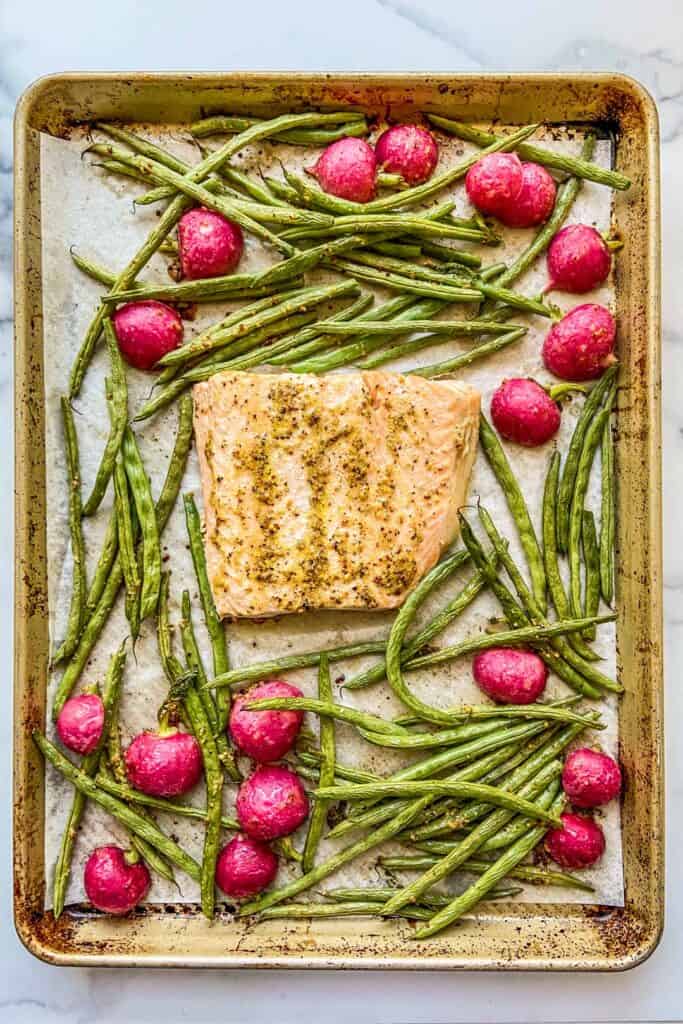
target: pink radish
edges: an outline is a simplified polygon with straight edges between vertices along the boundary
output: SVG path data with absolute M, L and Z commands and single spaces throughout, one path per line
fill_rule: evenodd
M 244 240 L 241 227 L 216 212 L 203 208 L 195 208 L 184 214 L 178 224 L 179 256 L 183 277 L 190 279 L 208 278 L 228 274 L 236 268 L 241 258 L 244 247 Z
M 238 834 L 223 848 L 217 860 L 215 877 L 217 886 L 228 896 L 237 899 L 253 897 L 269 885 L 276 876 L 278 865 L 277 858 L 271 849 L 263 843 L 246 835 Z
M 299 777 L 287 768 L 277 765 L 259 767 L 242 783 L 237 794 L 236 805 L 237 818 L 243 830 L 253 838 L 266 841 L 287 835 L 296 830 L 307 817 L 309 808 L 308 799 Z
M 465 185 L 468 196 L 473 205 L 483 213 L 498 216 L 501 211 L 507 210 L 520 194 L 523 182 L 522 165 L 517 155 L 513 153 L 492 153 L 482 158 L 470 168 L 466 176 Z
M 67 748 L 81 754 L 88 754 L 95 750 L 101 738 L 105 715 L 103 702 L 96 693 L 84 693 L 66 701 L 57 719 L 56 728 L 61 741 Z
M 130 365 L 141 370 L 151 370 L 166 353 L 181 345 L 183 336 L 183 326 L 181 318 L 173 308 L 155 300 L 141 300 L 125 304 L 117 309 L 112 318 L 115 332 L 121 353 Z
M 592 819 L 569 813 L 562 813 L 561 818 L 563 827 L 554 829 L 547 834 L 545 842 L 546 849 L 551 858 L 562 867 L 573 869 L 589 867 L 599 860 L 605 850 L 605 839 L 601 828 Z
M 591 808 L 607 803 L 618 795 L 621 789 L 622 779 L 620 767 L 614 759 L 604 753 L 588 748 L 581 748 L 571 752 L 566 759 L 562 775 L 563 788 L 573 805 L 580 808 Z
M 534 381 L 526 378 L 513 378 L 504 381 L 495 392 L 491 402 L 491 414 L 494 424 L 501 435 L 507 439 L 524 446 L 533 447 L 543 444 L 555 435 L 560 426 L 561 418 L 559 407 L 544 388 Z
M 329 145 L 320 156 L 313 168 L 307 171 L 318 180 L 323 191 L 338 197 L 362 203 L 370 201 L 375 196 L 377 162 L 374 150 L 365 140 L 351 137 L 345 137 Z
M 526 228 L 542 224 L 550 215 L 554 207 L 556 196 L 556 186 L 553 178 L 544 167 L 536 163 L 526 162 L 522 164 L 522 187 L 517 196 L 502 205 L 496 216 L 508 227 Z
M 597 378 L 615 361 L 614 350 L 616 331 L 616 323 L 609 310 L 599 304 L 584 304 L 574 308 L 552 327 L 545 339 L 542 352 L 544 363 L 549 371 L 562 379 L 572 381 L 583 381 Z
M 172 728 L 159 732 L 144 732 L 137 735 L 130 744 L 125 754 L 125 764 L 127 775 L 132 786 L 149 795 L 165 797 L 178 796 L 188 791 L 198 782 L 202 772 L 202 757 L 200 747 L 195 737 Z
M 512 648 L 499 647 L 485 651 L 475 657 L 473 664 L 474 679 L 483 691 L 496 702 L 514 704 L 528 704 L 534 702 L 544 690 L 547 681 L 548 671 L 542 659 L 533 652 Z
M 151 883 L 150 873 L 135 851 L 126 851 L 115 845 L 108 845 L 94 849 L 87 860 L 84 871 L 84 888 L 89 901 L 99 910 L 114 915 L 125 915 L 143 901 L 149 890 Z
M 386 130 L 379 138 L 375 147 L 375 155 L 380 166 L 387 172 L 400 174 L 410 185 L 422 184 L 432 175 L 438 160 L 438 146 L 432 134 L 426 129 L 415 124 L 409 123 L 394 126 Z
M 279 760 L 291 748 L 299 732 L 303 719 L 303 711 L 249 711 L 244 709 L 244 704 L 253 700 L 261 699 L 304 696 L 298 688 L 280 680 L 271 680 L 260 684 L 235 698 L 231 709 L 229 729 L 236 746 L 245 754 L 259 762 L 264 763 Z
M 593 227 L 583 224 L 574 224 L 561 229 L 551 241 L 547 254 L 547 263 L 550 280 L 547 290 L 556 289 L 572 293 L 585 293 L 602 284 L 608 277 L 611 266 L 611 253 L 604 239 Z

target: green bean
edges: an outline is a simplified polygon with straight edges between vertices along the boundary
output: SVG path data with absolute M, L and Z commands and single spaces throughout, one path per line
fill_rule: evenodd
M 107 792 L 123 800 L 154 808 L 168 814 L 198 820 L 205 821 L 207 816 L 207 809 L 178 803 L 170 799 L 150 796 L 127 785 L 112 780 L 105 776 L 98 775 L 95 780 L 98 786 Z M 230 831 L 239 831 L 240 827 L 236 819 L 225 817 L 221 817 L 221 827 Z
M 374 782 L 379 781 L 381 777 L 369 772 L 345 765 L 334 761 L 334 776 L 348 781 L 361 782 Z M 322 754 L 318 751 L 314 752 L 310 751 L 297 751 L 297 760 L 306 766 L 314 766 L 319 767 L 322 763 Z
M 368 127 L 364 114 L 348 112 L 346 116 L 349 120 L 336 129 L 324 129 L 306 128 L 290 129 L 272 137 L 272 141 L 304 145 L 324 145 L 349 135 L 355 136 L 368 134 Z M 197 139 L 219 134 L 231 134 L 244 131 L 254 125 L 263 123 L 262 119 L 246 117 L 214 115 L 190 124 L 190 133 Z
M 296 372 L 323 372 L 351 362 L 359 355 L 368 350 L 372 351 L 385 343 L 384 339 L 371 338 L 366 335 L 358 339 L 345 342 L 337 347 L 329 336 L 320 336 L 302 345 L 296 350 L 290 352 L 288 357 L 278 358 L 275 365 L 285 365 Z M 426 300 L 418 300 L 411 296 L 400 296 L 374 307 L 366 313 L 365 320 L 384 321 L 394 318 L 408 320 L 427 312 L 431 314 L 443 308 L 443 303 Z M 313 358 L 322 349 L 327 350 Z M 406 327 L 407 333 L 411 329 Z
M 502 446 L 491 426 L 482 414 L 480 418 L 480 440 L 485 456 L 505 496 L 508 507 L 515 523 L 531 576 L 534 598 L 544 614 L 546 609 L 546 581 L 542 555 L 528 509 L 518 482 L 511 468 Z
M 321 760 L 319 774 L 319 787 L 333 785 L 335 780 L 335 742 L 334 719 L 322 716 L 320 723 L 320 740 Z M 301 870 L 305 873 L 313 867 L 317 850 L 322 836 L 326 820 L 327 806 L 323 800 L 316 800 L 309 819 L 309 824 L 304 847 Z M 332 703 L 333 695 L 328 661 L 326 656 L 322 655 L 319 663 L 318 682 L 318 697 L 320 701 L 327 704 Z
M 228 672 L 229 665 L 224 627 L 217 613 L 209 580 L 205 554 L 201 534 L 201 524 L 198 511 L 192 493 L 186 493 L 183 498 L 186 524 L 191 553 L 207 629 L 211 643 L 214 676 Z M 229 691 L 218 690 L 215 698 L 218 717 L 218 729 L 222 732 L 226 728 L 230 707 L 230 696 Z M 233 780 L 240 778 L 233 756 L 226 766 Z
M 454 899 L 448 907 L 443 909 L 433 916 L 428 925 L 415 931 L 414 938 L 428 938 L 451 924 L 478 903 L 499 880 L 504 877 L 526 857 L 543 837 L 547 830 L 546 826 L 536 826 L 530 830 L 507 851 L 464 893 Z M 551 808 L 555 814 L 560 814 L 564 806 L 564 794 L 559 794 Z
M 586 431 L 582 448 L 578 463 L 570 509 L 568 544 L 568 552 L 570 571 L 570 606 L 574 615 L 578 615 L 582 613 L 581 592 L 581 539 L 583 519 L 583 507 L 594 457 L 607 421 L 610 416 L 610 409 L 606 408 L 597 413 Z
M 515 817 L 497 835 L 490 838 L 480 849 L 485 853 L 490 853 L 507 848 L 523 836 L 528 829 L 528 821 L 521 817 Z M 561 784 L 559 780 L 555 780 L 551 785 L 547 786 L 537 803 L 545 808 L 550 807 L 558 792 Z
M 230 313 L 221 320 L 212 325 L 203 333 L 214 335 L 223 332 L 251 316 L 278 305 L 286 298 L 296 294 L 300 290 L 295 288 L 287 291 L 281 291 L 276 294 L 249 303 Z M 155 380 L 155 387 L 159 387 L 165 384 L 174 377 L 180 369 L 176 367 L 168 367 L 158 374 Z
M 385 345 L 387 340 L 385 336 L 363 336 L 329 352 L 323 352 L 318 356 L 287 364 L 287 368 L 292 372 L 301 372 L 322 373 L 356 361 L 360 357 Z M 441 300 L 426 299 L 418 300 L 412 297 L 403 296 L 395 300 L 392 315 L 396 314 L 396 319 L 406 321 L 406 333 L 411 332 L 410 321 L 432 315 L 442 309 L 444 304 Z M 386 303 L 383 311 L 381 306 L 376 312 L 384 312 L 391 303 Z
M 516 324 L 512 327 L 494 322 L 472 319 L 460 321 L 418 320 L 414 321 L 411 326 L 413 331 L 429 331 L 434 334 L 454 334 L 467 336 L 471 334 L 480 333 L 500 334 L 512 329 L 518 329 Z M 319 321 L 316 325 L 316 330 L 323 334 L 336 335 L 352 335 L 361 331 L 368 334 L 386 333 L 388 335 L 405 333 L 405 324 L 399 321 L 377 322 L 367 319 L 359 319 L 352 323 L 347 323 L 328 320 Z
M 161 575 L 161 554 L 158 523 L 148 477 L 141 458 L 136 439 L 129 427 L 124 431 L 122 447 L 123 462 L 136 510 L 142 538 L 142 559 L 143 565 L 140 598 L 140 618 L 142 622 L 155 611 L 158 599 Z
M 298 130 L 304 127 L 315 127 L 359 120 L 355 115 L 335 112 L 323 114 L 313 112 L 300 114 L 287 114 L 265 121 L 252 124 L 231 140 L 210 154 L 192 169 L 186 177 L 186 182 L 198 182 L 217 170 L 239 151 L 256 141 L 277 136 L 290 129 Z M 164 187 L 154 190 L 143 197 L 144 202 L 151 203 L 161 199 L 174 196 L 176 189 Z
M 104 334 L 110 356 L 111 370 L 111 428 L 96 475 L 91 493 L 83 507 L 83 516 L 93 515 L 100 505 L 113 470 L 115 461 L 121 446 L 122 438 L 128 417 L 128 397 L 125 371 L 111 319 L 107 316 L 103 322 Z
M 451 874 L 480 849 L 486 840 L 497 833 L 515 815 L 511 810 L 501 807 L 492 811 L 464 838 L 458 841 L 439 862 L 405 887 L 384 905 L 383 913 L 390 914 L 409 903 L 416 902 L 422 894 L 442 879 Z M 548 784 L 561 774 L 561 763 L 548 757 L 546 752 L 558 743 L 556 739 L 517 770 L 508 782 L 510 792 L 518 792 L 523 799 L 535 802 L 536 813 L 539 813 L 538 799 Z M 542 761 L 542 767 L 536 768 L 536 761 Z
M 498 264 L 484 270 L 477 276 L 459 277 L 454 273 L 433 270 L 426 266 L 401 259 L 377 256 L 370 252 L 354 253 L 353 258 L 356 262 L 405 277 L 414 278 L 449 286 L 475 287 L 479 284 L 485 285 L 489 280 L 497 276 L 506 268 L 505 264 Z M 530 301 L 516 293 L 510 293 L 515 296 L 518 303 L 522 302 L 526 304 Z M 462 276 L 463 270 L 457 266 L 457 270 Z M 538 306 L 534 303 L 533 311 L 538 311 Z
M 560 826 L 561 822 L 544 811 L 536 805 L 502 789 L 478 783 L 456 782 L 445 780 L 426 780 L 428 781 L 372 784 L 351 784 L 321 787 L 314 791 L 314 795 L 317 799 L 328 800 L 353 800 L 369 798 L 378 796 L 419 797 L 425 794 L 452 796 L 463 799 L 477 799 L 498 807 L 518 813 L 534 820 L 542 820 Z
M 72 656 L 77 647 L 79 638 L 84 622 L 87 584 L 85 565 L 85 545 L 82 527 L 82 511 L 81 482 L 77 435 L 71 407 L 68 398 L 63 396 L 61 401 L 68 479 L 68 516 L 72 557 L 72 590 L 65 636 L 53 658 L 53 665 Z
M 476 254 L 461 250 L 455 249 L 449 246 L 423 239 L 420 243 L 423 255 L 433 257 L 441 262 L 451 262 L 458 263 L 469 268 L 476 269 L 481 266 L 481 258 Z
M 392 256 L 408 260 L 416 260 L 420 258 L 422 254 L 422 248 L 420 243 L 392 242 L 379 242 L 371 247 L 372 251 L 384 255 Z
M 479 802 L 470 802 L 463 806 L 459 801 L 446 800 L 436 802 L 432 808 L 433 815 L 422 822 L 414 821 L 404 835 L 398 837 L 399 841 L 409 841 L 413 843 L 419 843 L 453 833 L 470 825 L 489 812 L 489 805 Z M 502 754 L 478 780 L 487 784 L 492 783 L 503 785 L 507 777 L 552 738 L 560 729 L 554 724 L 549 725 L 545 724 L 520 746 L 516 744 L 501 749 Z M 578 695 L 561 701 L 553 702 L 553 706 L 558 707 L 570 706 L 579 700 Z
M 81 271 L 93 279 L 101 283 L 111 287 L 114 283 L 116 279 L 116 274 L 96 263 L 90 259 L 79 255 L 72 247 L 69 251 L 70 256 L 72 260 Z
M 113 506 L 105 533 L 101 552 L 91 582 L 86 601 L 84 617 L 84 623 L 88 623 L 93 614 L 108 580 L 118 552 L 118 527 L 115 508 Z
M 232 687 L 243 682 L 267 679 L 281 673 L 307 667 L 319 665 L 321 656 L 325 655 L 330 662 L 371 654 L 382 653 L 385 648 L 385 641 L 378 640 L 361 643 L 344 645 L 340 647 L 302 653 L 237 667 L 216 676 L 209 684 L 211 688 Z
M 477 572 L 471 579 L 445 607 L 418 632 L 404 647 L 401 654 L 402 662 L 409 662 L 435 636 L 441 632 L 468 607 L 485 586 L 483 573 Z M 344 688 L 350 690 L 360 689 L 384 679 L 386 672 L 386 661 L 383 659 L 375 665 L 344 683 Z M 440 581 L 440 576 L 436 576 L 435 585 Z
M 291 315 L 250 333 L 246 338 L 230 343 L 231 358 L 226 357 L 221 362 L 222 348 L 218 350 L 172 379 L 143 405 L 134 418 L 135 421 L 142 421 L 149 418 L 170 404 L 193 384 L 210 378 L 217 374 L 229 369 L 240 369 L 242 361 L 250 362 L 245 354 L 269 338 L 280 337 L 283 333 L 312 323 L 315 319 L 315 312 Z M 165 368 L 174 372 L 183 368 L 175 365 Z
M 460 765 L 459 770 L 448 777 L 450 781 L 477 781 L 498 765 L 508 760 L 516 742 L 548 733 L 546 723 L 523 723 L 516 726 L 505 726 L 457 747 L 449 748 L 436 755 L 400 770 L 389 777 L 389 781 L 414 781 L 430 777 L 438 771 Z M 348 819 L 332 830 L 329 837 L 336 838 L 351 830 L 372 828 L 394 816 L 396 812 L 408 806 L 411 801 L 401 800 L 384 801 L 378 806 L 373 806 L 379 802 L 373 800 L 367 809 L 355 809 L 349 812 Z M 436 801 L 438 797 L 432 797 L 425 807 L 424 812 Z M 422 822 L 422 813 L 412 821 L 411 826 Z
M 569 521 L 579 461 L 584 445 L 585 436 L 590 425 L 594 420 L 616 376 L 617 367 L 610 367 L 591 390 L 578 417 L 565 459 L 565 463 L 557 499 L 557 545 L 560 552 L 565 554 L 568 550 L 569 538 Z
M 508 544 L 499 534 L 490 516 L 483 507 L 479 507 L 479 514 L 482 522 L 493 543 L 501 563 L 505 568 L 516 589 L 526 613 L 532 621 L 542 626 L 547 626 L 548 622 L 527 586 L 509 553 Z M 621 687 L 598 670 L 591 662 L 587 662 L 569 646 L 562 636 L 556 636 L 550 640 L 550 644 L 565 662 L 585 678 L 590 684 L 616 692 L 621 692 Z
M 287 362 L 293 354 L 300 355 L 304 349 L 310 350 L 309 346 L 314 345 L 318 337 L 315 332 L 315 324 L 311 326 L 306 326 L 292 334 L 288 334 L 278 340 L 260 347 L 245 356 L 236 358 L 233 363 L 235 369 L 244 369 L 263 363 L 276 365 L 280 362 Z M 366 294 L 361 296 L 349 305 L 331 316 L 329 320 L 347 321 L 366 311 L 372 304 L 374 300 L 372 295 Z M 324 338 L 322 343 L 327 344 L 328 339 Z
M 37 730 L 32 733 L 34 741 L 44 758 L 48 761 L 83 794 L 101 806 L 134 833 L 147 841 L 156 849 L 190 876 L 194 881 L 199 881 L 200 868 L 198 864 L 172 839 L 120 800 L 101 789 L 87 774 L 80 770 Z
M 554 871 L 527 865 L 518 865 L 509 871 L 505 877 L 516 879 L 535 885 L 551 885 L 582 890 L 588 892 L 594 892 L 594 887 L 577 876 L 566 872 Z M 394 856 L 379 858 L 378 863 L 387 870 L 422 870 L 432 866 L 438 858 L 427 856 Z M 460 870 L 464 873 L 482 874 L 490 868 L 493 862 L 482 859 L 471 859 L 462 865 Z M 325 893 L 332 898 L 341 898 L 341 896 L 332 896 L 334 890 Z M 427 902 L 428 894 L 424 894 L 423 902 Z
M 591 511 L 583 510 L 582 523 L 582 542 L 585 571 L 585 583 L 584 606 L 587 615 L 595 614 L 599 608 L 600 598 L 600 559 L 597 535 L 594 516 Z M 584 634 L 587 639 L 595 639 L 595 625 L 588 626 Z
M 65 670 L 57 688 L 53 709 L 53 717 L 57 717 L 81 673 L 104 626 L 118 594 L 123 578 L 120 560 L 116 558 L 113 562 L 95 609 L 85 625 L 76 650 Z M 161 492 L 157 501 L 155 510 L 159 533 L 163 531 L 175 503 L 186 465 L 192 438 L 192 402 L 189 396 L 181 401 L 176 439 Z
M 603 723 L 596 723 L 592 720 L 565 709 L 540 704 L 502 708 L 486 705 L 476 706 L 466 705 L 462 706 L 463 718 L 476 723 L 492 719 L 496 727 L 511 718 L 538 719 L 545 721 L 555 720 L 580 723 L 598 729 L 606 728 Z M 408 750 L 455 745 L 470 736 L 468 729 L 474 734 L 475 730 L 473 726 L 457 726 L 447 730 L 404 736 L 377 733 L 361 728 L 361 734 L 371 742 L 381 746 Z M 457 721 L 457 712 L 453 717 Z M 490 727 L 492 722 L 485 722 Z
M 65 896 L 71 871 L 74 844 L 85 808 L 86 798 L 80 791 L 76 790 L 63 835 L 59 853 L 55 868 L 53 886 L 53 914 L 55 919 L 59 918 L 64 908 Z M 81 764 L 81 771 L 92 778 L 97 772 L 103 748 L 106 743 L 112 719 L 112 710 L 118 703 L 126 657 L 125 644 L 122 644 L 110 660 L 102 698 L 104 709 L 104 720 L 101 734 L 95 749 L 83 757 Z
M 117 460 L 114 470 L 114 484 L 116 500 L 116 518 L 118 530 L 118 547 L 125 588 L 125 600 L 126 616 L 131 627 L 131 633 L 134 639 L 138 637 L 140 622 L 140 606 L 141 582 L 135 548 L 135 537 L 131 506 L 131 502 L 126 475 L 121 462 Z
M 447 374 L 451 374 L 479 360 L 497 352 L 519 340 L 526 332 L 526 328 L 518 328 L 482 344 L 475 346 L 466 352 L 447 360 L 411 371 L 413 375 L 429 378 L 437 378 Z
M 559 452 L 555 451 L 552 456 L 544 488 L 542 511 L 542 529 L 544 564 L 549 593 L 559 619 L 568 619 L 571 614 L 568 600 L 559 570 L 556 535 L 557 507 L 557 493 L 561 458 Z M 579 634 L 572 633 L 567 636 L 568 643 L 587 660 L 595 660 L 597 656 L 588 645 L 584 643 Z
M 271 891 L 255 900 L 244 905 L 240 911 L 240 916 L 258 913 L 267 908 L 299 894 L 317 884 L 346 864 L 403 831 L 405 827 L 433 802 L 433 797 L 429 795 L 407 802 L 406 806 L 394 813 L 391 819 L 366 836 L 339 851 L 325 862 L 320 864 L 304 875 L 279 889 Z M 429 774 L 447 766 L 452 755 L 451 751 L 427 758 L 421 763 L 422 769 Z M 419 777 L 420 765 L 403 770 L 411 772 L 413 777 Z M 532 725 L 524 727 L 534 731 L 538 726 Z M 570 739 L 575 735 L 571 732 Z
M 192 624 L 192 612 L 189 591 L 183 590 L 181 603 L 182 617 L 180 626 L 182 644 L 188 669 L 196 674 L 198 692 L 203 704 L 205 713 L 210 723 L 213 737 L 217 741 L 224 735 L 219 730 L 217 711 L 210 690 L 206 687 L 207 677 Z
M 612 601 L 614 590 L 614 546 L 615 526 L 614 497 L 615 481 L 611 416 L 606 420 L 601 442 L 601 513 L 599 547 L 600 569 L 600 587 L 603 599 L 609 605 Z
M 327 225 L 310 225 L 298 226 L 284 232 L 283 236 L 289 241 L 296 241 L 307 238 L 332 237 L 380 232 L 403 233 L 431 238 L 451 238 L 459 240 L 482 243 L 487 240 L 487 234 L 481 230 L 427 219 L 419 216 L 402 214 L 389 214 L 374 216 L 342 216 L 335 218 Z M 385 261 L 394 262 L 390 257 L 374 257 L 379 264 Z
M 357 284 L 353 280 L 337 284 L 307 288 L 291 298 L 287 299 L 272 309 L 250 317 L 226 331 L 211 335 L 206 333 L 194 339 L 186 345 L 167 353 L 158 364 L 164 366 L 184 363 L 196 356 L 202 356 L 248 333 L 293 313 L 306 312 L 323 302 L 358 292 Z
M 515 132 L 481 152 L 467 158 L 443 173 L 432 177 L 428 182 L 363 204 L 337 198 L 315 189 L 315 200 L 317 205 L 334 213 L 359 214 L 373 214 L 380 211 L 392 210 L 425 200 L 444 188 L 463 178 L 471 166 L 488 153 L 513 150 L 536 130 L 537 125 L 531 125 Z M 296 190 L 307 184 L 296 179 Z M 288 182 L 294 185 L 293 176 L 287 175 Z
M 631 184 L 630 179 L 621 173 L 602 167 L 587 160 L 544 148 L 531 143 L 523 142 L 516 148 L 521 159 L 532 161 L 579 178 L 589 180 L 619 190 L 627 190 Z M 494 134 L 454 120 L 436 115 L 428 114 L 428 118 L 433 124 L 462 139 L 480 146 L 489 146 L 501 137 Z
M 202 911 L 207 918 L 213 919 L 215 910 L 215 879 L 216 863 L 219 851 L 220 832 L 222 827 L 222 805 L 223 773 L 210 723 L 201 700 L 194 685 L 190 685 L 184 697 L 184 704 L 192 729 L 201 749 L 204 768 L 206 791 L 206 825 L 200 879 L 200 894 Z
M 221 827 L 223 773 L 209 719 L 196 688 L 196 674 L 184 690 L 182 700 L 185 713 L 202 753 L 206 790 L 206 827 L 200 877 L 200 895 L 202 912 L 209 919 L 213 919 L 215 908 L 215 874 Z M 178 683 L 183 674 L 182 667 L 173 654 L 168 604 L 169 598 L 170 572 L 162 573 L 158 607 L 157 637 L 161 661 L 172 688 Z
M 344 705 L 340 705 L 314 698 L 300 697 L 290 698 L 271 698 L 255 700 L 249 700 L 242 705 L 243 710 L 253 711 L 268 710 L 293 710 L 306 711 L 367 729 L 374 732 L 407 735 L 403 728 L 377 716 Z M 213 686 L 213 681 L 208 684 Z
M 222 179 L 230 183 L 261 204 L 288 208 L 292 208 L 289 204 L 274 195 L 263 179 L 260 183 L 245 173 L 229 165 L 224 165 L 219 172 Z M 204 157 L 209 154 L 209 150 L 200 149 Z
M 155 299 L 168 302 L 213 302 L 222 300 L 233 301 L 242 298 L 267 298 L 272 295 L 280 295 L 280 302 L 283 296 L 269 286 L 255 285 L 259 275 L 245 273 L 183 281 L 175 284 L 161 283 L 139 284 L 129 289 L 103 296 L 102 303 L 107 306 L 124 302 L 146 299 Z M 299 279 L 295 274 L 286 274 L 286 287 L 293 289 Z M 286 266 L 284 262 L 279 266 Z
M 330 904 L 318 903 L 289 903 L 283 906 L 276 906 L 259 913 L 259 921 L 278 919 L 316 919 L 337 918 L 353 916 L 378 916 L 382 906 L 381 902 L 368 900 L 342 904 L 334 903 Z M 429 921 L 433 913 L 433 908 L 412 906 L 396 916 L 419 921 Z

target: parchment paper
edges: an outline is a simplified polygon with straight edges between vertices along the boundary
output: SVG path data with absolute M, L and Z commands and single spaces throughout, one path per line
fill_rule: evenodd
M 157 221 L 156 207 L 132 207 L 141 186 L 126 179 L 111 178 L 82 156 L 86 135 L 77 135 L 67 141 L 42 136 L 41 157 L 47 479 L 50 635 L 53 650 L 63 636 L 70 598 L 71 564 L 67 518 L 67 487 L 59 399 L 67 390 L 69 370 L 103 288 L 80 273 L 69 259 L 69 246 L 118 273 Z M 288 653 L 386 636 L 393 617 L 384 613 L 312 613 L 259 623 L 227 625 L 231 663 L 236 666 Z M 159 664 L 153 621 L 147 620 L 126 668 L 121 714 L 124 743 L 143 728 L 154 728 L 156 712 L 168 689 Z M 595 815 L 606 833 L 607 851 L 597 866 L 582 873 L 595 887 L 594 896 L 566 889 L 527 886 L 517 899 L 534 902 L 584 902 L 623 906 L 623 889 L 619 805 L 614 801 Z M 548 320 L 515 314 L 515 322 L 528 322 L 530 330 L 522 341 L 463 372 L 462 377 L 482 391 L 482 407 L 487 413 L 491 394 L 505 376 L 532 376 L 542 382 L 549 380 L 539 355 Z M 88 496 L 108 430 L 102 382 L 109 368 L 105 350 L 99 347 L 74 406 L 79 441 L 84 496 Z M 179 598 L 184 587 L 192 594 L 195 626 L 207 667 L 211 662 L 186 537 L 182 508 L 179 501 L 162 538 L 165 567 L 171 569 L 172 622 L 180 621 Z M 439 668 L 411 674 L 408 681 L 418 695 L 439 707 L 482 700 L 472 680 L 470 659 L 464 658 Z M 89 802 L 77 841 L 67 903 L 83 901 L 83 863 L 94 846 L 113 841 L 126 844 L 125 831 L 107 814 Z M 135 427 L 155 495 L 159 493 L 175 433 L 176 412 L 173 408 Z M 47 873 L 46 906 L 51 906 L 52 873 L 72 795 L 71 786 L 48 766 L 45 841 Z M 505 448 L 539 530 L 542 489 L 552 445 L 529 451 L 507 444 Z M 365 744 L 349 727 L 337 725 L 338 758 L 386 775 L 407 762 L 404 755 Z M 512 553 L 521 565 L 525 564 L 503 496 L 481 453 L 471 481 L 470 498 L 480 497 L 510 541 Z M 409 851 L 395 844 L 374 849 L 325 881 L 309 898 L 332 887 L 388 884 L 388 875 L 376 866 L 377 856 Z M 244 169 L 259 166 L 279 176 L 278 160 L 295 169 L 312 163 L 317 151 L 264 143 L 235 158 Z M 103 679 L 109 657 L 128 631 L 122 603 L 119 599 L 78 685 Z M 448 645 L 482 630 L 500 611 L 494 598 L 486 592 L 435 641 Z M 606 231 L 610 223 L 610 190 L 585 182 L 569 220 L 586 222 Z M 367 690 L 343 694 L 346 703 L 387 716 L 405 711 L 384 683 Z M 600 704 L 606 730 L 582 736 L 581 741 L 616 755 L 618 742 L 617 702 L 612 695 Z M 158 822 L 196 858 L 201 858 L 202 832 L 197 823 L 159 813 Z M 198 901 L 198 887 L 177 870 L 178 889 L 155 876 L 149 902 Z M 96 563 L 112 503 L 111 488 L 96 516 L 85 521 L 89 573 Z M 505 246 L 480 249 L 486 263 L 508 261 L 529 243 L 531 231 L 505 231 Z M 466 347 L 452 340 L 388 366 L 398 371 L 440 360 Z M 181 128 L 146 135 L 194 163 L 198 152 Z M 422 624 L 462 586 L 467 570 L 440 588 L 423 606 L 416 624 Z M 194 323 L 185 323 L 185 337 L 191 336 L 235 306 L 223 303 L 200 306 Z M 149 394 L 152 377 L 129 369 L 129 405 L 132 415 Z M 536 295 L 547 282 L 544 258 L 513 286 L 525 294 Z M 248 238 L 240 271 L 266 265 L 276 258 L 254 239 Z M 596 648 L 604 658 L 601 669 L 615 674 L 615 631 L 605 624 Z M 565 451 L 582 401 L 570 400 L 564 409 L 561 431 L 555 443 Z M 457 161 L 472 147 L 452 139 L 441 146 L 440 170 Z M 546 144 L 576 154 L 582 142 L 580 133 L 554 134 Z M 333 677 L 339 681 L 372 664 L 373 657 L 333 665 Z M 307 694 L 316 694 L 316 670 L 302 670 L 287 676 Z M 192 451 L 182 491 L 194 491 L 201 508 L 196 457 Z M 166 257 L 156 256 L 141 277 L 167 283 Z M 599 455 L 590 485 L 587 504 L 599 515 Z M 597 301 L 613 306 L 613 288 L 609 283 L 581 301 Z M 462 185 L 455 189 L 458 215 L 468 215 L 469 207 Z M 609 166 L 610 143 L 599 141 L 595 161 Z M 350 840 L 346 837 L 337 843 L 324 841 L 318 854 L 321 859 Z M 576 304 L 576 298 L 555 292 L 551 298 L 565 310 Z M 567 688 L 552 677 L 545 696 L 565 695 Z M 464 876 L 449 880 L 445 887 L 458 892 L 468 881 Z M 280 869 L 278 884 L 300 870 L 286 865 Z M 202 785 L 188 799 L 198 806 L 205 804 Z M 230 811 L 235 787 L 226 787 L 226 812 Z M 59 677 L 58 670 L 49 685 L 49 706 Z M 455 306 L 444 314 L 448 319 L 458 314 Z M 313 278 L 322 281 L 330 276 L 318 271 Z M 377 301 L 390 297 L 377 288 Z M 315 719 L 307 715 L 308 726 L 318 728 Z M 302 845 L 305 828 L 293 840 Z

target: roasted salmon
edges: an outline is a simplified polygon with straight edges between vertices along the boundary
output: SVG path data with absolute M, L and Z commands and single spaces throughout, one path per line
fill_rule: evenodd
M 457 534 L 457 509 L 464 503 L 477 445 L 479 393 L 457 381 L 436 381 L 384 372 L 358 372 L 331 375 L 259 374 L 226 371 L 194 386 L 194 416 L 205 516 L 205 545 L 210 582 L 219 616 L 259 618 L 314 609 L 389 609 L 397 607 Z

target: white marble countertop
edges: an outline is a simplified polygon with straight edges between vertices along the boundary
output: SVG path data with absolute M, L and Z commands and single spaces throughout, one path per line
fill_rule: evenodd
M 683 415 L 678 386 L 683 388 L 683 290 L 678 279 L 683 263 L 683 6 L 676 0 L 492 0 L 474 11 L 452 0 L 345 0 L 342 6 L 308 0 L 262 0 L 252 5 L 176 0 L 121 0 L 105 6 L 86 0 L 16 2 L 0 4 L 0 443 L 7 454 L 12 445 L 11 226 L 11 120 L 18 95 L 38 75 L 65 70 L 217 70 L 243 69 L 440 71 L 551 70 L 618 70 L 638 78 L 651 90 L 659 105 L 662 134 L 664 272 L 663 397 L 666 659 L 670 668 L 683 658 L 683 544 L 675 542 L 673 510 L 683 504 Z M 674 739 L 667 752 L 668 832 L 674 841 L 667 871 L 667 926 L 660 947 L 645 965 L 622 975 L 426 974 L 259 972 L 185 972 L 59 969 L 40 964 L 22 948 L 13 930 L 10 906 L 10 694 L 12 522 L 6 515 L 0 524 L 0 645 L 7 653 L 0 731 L 5 770 L 0 771 L 3 911 L 0 923 L 0 1020 L 4 1024 L 126 1022 L 291 1022 L 300 1020 L 378 1022 L 570 1022 L 678 1020 L 683 1012 L 683 863 L 677 842 L 683 821 L 683 747 Z M 667 709 L 670 737 L 683 717 L 683 694 L 670 670 Z M 8 508 L 11 492 L 11 458 L 0 459 L 0 490 Z

